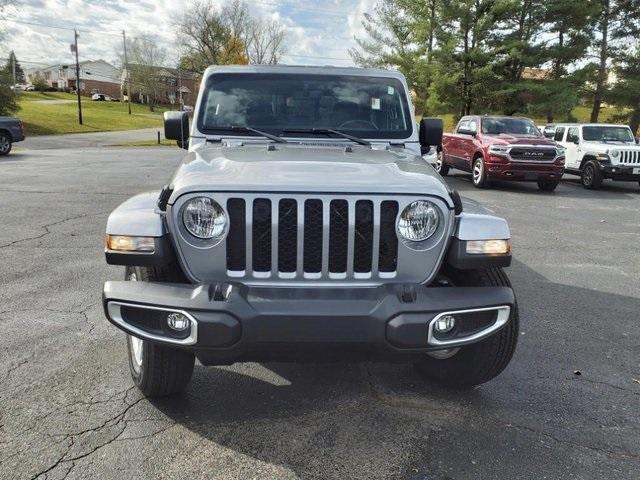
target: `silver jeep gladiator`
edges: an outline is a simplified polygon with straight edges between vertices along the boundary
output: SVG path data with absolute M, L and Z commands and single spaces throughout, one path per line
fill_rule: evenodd
M 417 125 L 405 78 L 397 72 L 349 68 L 245 66 L 209 68 L 204 75 L 191 127 L 187 113 L 165 113 L 165 135 L 189 151 L 163 190 L 141 194 L 126 201 L 109 216 L 106 234 L 106 261 L 126 268 L 124 281 L 107 281 L 103 288 L 103 304 L 107 319 L 127 334 L 130 369 L 135 384 L 148 396 L 168 395 L 184 390 L 191 377 L 196 357 L 204 366 L 253 361 L 329 362 L 370 360 L 412 362 L 425 377 L 452 388 L 470 388 L 496 377 L 510 361 L 519 335 L 516 297 L 502 268 L 511 263 L 510 232 L 506 222 L 473 202 L 464 202 L 419 154 L 441 144 L 442 121 L 425 118 Z

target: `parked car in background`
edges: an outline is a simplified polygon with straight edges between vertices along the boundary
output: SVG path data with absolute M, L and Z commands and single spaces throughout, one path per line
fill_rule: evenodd
M 553 138 L 555 131 L 556 125 L 554 124 L 548 124 L 544 126 L 542 130 L 542 134 L 547 138 Z
M 617 181 L 637 181 L 640 185 L 640 148 L 630 128 L 624 125 L 610 124 L 558 124 L 553 138 L 566 149 L 566 171 L 571 174 L 580 175 L 583 186 L 588 189 L 597 189 L 601 187 L 603 180 L 610 179 Z
M 107 101 L 109 102 L 118 101 L 118 100 L 106 94 L 98 93 L 96 93 L 91 96 L 92 101 Z
M 0 117 L 0 156 L 7 155 L 10 153 L 13 143 L 21 141 L 25 139 L 24 127 L 22 122 L 20 119 L 13 117 Z
M 442 150 L 436 163 L 436 168 L 441 175 L 447 175 L 449 170 L 453 168 L 472 173 L 473 185 L 479 188 L 487 187 L 492 179 L 501 180 L 536 181 L 540 190 L 551 191 L 556 188 L 564 172 L 564 149 L 553 141 L 544 137 L 533 122 L 527 118 L 492 116 L 468 116 L 461 119 L 454 132 L 443 136 Z

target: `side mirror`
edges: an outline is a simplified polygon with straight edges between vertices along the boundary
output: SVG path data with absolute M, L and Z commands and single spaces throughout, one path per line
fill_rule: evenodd
M 472 130 L 468 129 L 460 128 L 462 129 L 458 129 L 457 133 L 460 134 L 464 135 L 468 135 L 474 137 L 477 135 L 477 131 Z
M 635 139 L 637 144 L 640 144 L 640 137 L 636 137 L 636 139 Z
M 176 140 L 179 147 L 186 149 L 188 148 L 189 132 L 189 120 L 187 112 L 173 111 L 164 112 L 164 130 L 165 138 L 169 140 Z
M 432 146 L 434 147 L 438 147 L 442 144 L 443 130 L 443 121 L 439 118 L 424 118 L 420 121 L 419 132 L 419 141 L 423 152 L 428 152 Z
M 575 138 L 572 138 L 571 142 L 575 144 L 575 145 L 579 145 L 580 141 L 578 137 L 573 137 Z

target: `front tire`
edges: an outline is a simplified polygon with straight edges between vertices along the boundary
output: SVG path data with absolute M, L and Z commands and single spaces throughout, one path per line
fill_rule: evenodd
M 483 158 L 479 157 L 474 159 L 472 167 L 472 177 L 473 185 L 477 188 L 484 188 L 488 187 L 489 183 Z
M 598 189 L 601 187 L 603 179 L 600 171 L 595 161 L 589 161 L 583 166 L 581 173 L 581 181 L 584 188 L 589 189 Z
M 448 175 L 450 166 L 446 164 L 444 157 L 443 151 L 441 150 L 437 152 L 437 157 L 435 169 L 443 177 Z
M 489 381 L 501 373 L 509 363 L 515 350 L 518 338 L 519 326 L 517 303 L 512 310 L 509 321 L 502 329 L 480 342 L 448 351 L 451 354 L 441 355 L 439 359 L 426 355 L 414 364 L 417 370 L 426 377 L 448 388 L 461 389 L 469 389 Z M 473 270 L 458 270 L 449 268 L 444 272 L 446 277 L 454 286 L 511 286 L 507 276 L 501 268 L 497 268 Z
M 127 347 L 131 377 L 136 385 L 146 397 L 159 397 L 175 394 L 184 391 L 192 376 L 195 361 L 195 357 L 190 351 L 153 343 L 127 334 Z M 145 267 L 126 267 L 125 279 L 129 281 L 142 281 L 175 282 L 183 280 L 183 276 L 176 266 L 163 268 Z
M 559 181 L 556 180 L 540 179 L 537 181 L 538 187 L 541 191 L 554 191 L 559 184 Z
M 11 151 L 12 147 L 12 142 L 11 137 L 4 133 L 0 133 L 0 156 L 8 155 Z

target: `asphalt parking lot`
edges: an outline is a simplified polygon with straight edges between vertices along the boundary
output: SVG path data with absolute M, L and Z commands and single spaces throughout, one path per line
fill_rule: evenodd
M 128 196 L 164 185 L 182 153 L 176 149 L 95 149 L 19 151 L 0 161 L 0 477 L 4 479 L 60 478 L 355 479 L 409 479 L 414 480 L 603 478 L 638 479 L 640 464 L 640 191 L 637 184 L 607 183 L 602 191 L 586 191 L 575 181 L 564 181 L 554 193 L 540 193 L 534 184 L 502 184 L 491 190 L 476 191 L 465 173 L 449 177 L 448 182 L 463 194 L 482 202 L 508 219 L 513 233 L 515 262 L 508 271 L 519 299 L 522 332 L 514 360 L 499 378 L 469 393 L 448 392 L 425 382 L 409 366 L 377 364 L 333 365 L 245 364 L 221 368 L 198 367 L 185 397 L 147 402 L 132 385 L 127 366 L 125 336 L 104 320 L 100 299 L 103 280 L 122 278 L 122 269 L 105 265 L 101 243 L 108 213 Z

